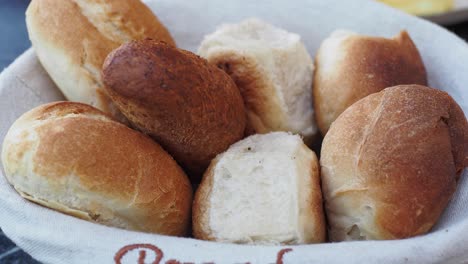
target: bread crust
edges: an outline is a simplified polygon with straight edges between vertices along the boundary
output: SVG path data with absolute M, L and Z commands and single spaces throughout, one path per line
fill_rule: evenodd
M 133 230 L 162 234 L 182 236 L 186 234 L 189 225 L 192 196 L 191 186 L 188 178 L 172 158 L 155 142 L 148 137 L 117 122 L 97 109 L 84 104 L 68 102 L 56 102 L 37 107 L 21 117 L 13 124 L 5 138 L 2 153 L 2 159 L 5 169 L 5 176 L 15 189 L 27 199 L 62 212 L 102 224 Z
M 212 235 L 213 233 L 210 229 L 210 222 L 209 218 L 210 212 L 210 205 L 209 201 L 211 194 L 213 186 L 214 171 L 217 164 L 219 160 L 219 156 L 213 159 L 205 173 L 199 186 L 195 194 L 193 202 L 192 219 L 193 237 L 203 240 L 214 241 L 217 239 Z
M 454 100 L 446 93 L 442 91 L 418 85 L 399 85 L 368 96 L 349 107 L 332 125 L 324 140 L 321 155 L 322 185 L 330 228 L 330 236 L 333 241 L 353 239 L 350 235 L 354 224 L 360 233 L 360 239 L 400 239 L 427 233 L 437 221 L 454 193 L 458 179 L 464 167 L 468 166 L 468 124 L 463 112 Z
M 73 0 L 80 8 L 82 13 L 105 37 L 114 41 L 120 44 L 139 39 L 150 38 L 168 43 L 169 44 L 175 46 L 175 42 L 167 29 L 147 6 L 140 0 Z
M 261 71 L 260 66 L 256 63 L 256 59 L 250 56 L 246 55 L 241 56 L 237 53 L 232 51 L 220 51 L 214 54 L 210 54 L 209 61 L 230 75 L 240 90 L 246 105 L 248 109 L 247 113 L 248 121 L 246 129 L 246 135 L 271 133 L 271 129 L 281 129 L 286 122 L 287 117 L 283 111 L 279 108 L 280 101 L 272 84 L 263 77 L 268 74 Z
M 322 135 L 326 134 L 332 122 L 347 108 L 360 99 L 370 94 L 378 92 L 388 87 L 403 84 L 414 84 L 427 85 L 427 78 L 424 64 L 417 48 L 406 31 L 403 31 L 392 39 L 365 36 L 349 33 L 340 40 L 333 40 L 339 38 L 336 34 L 324 41 L 316 55 L 313 85 L 313 98 L 316 120 Z
M 102 74 L 106 89 L 113 100 L 133 125 L 156 140 L 184 167 L 191 178 L 197 182 L 213 158 L 218 154 L 226 150 L 229 146 L 243 137 L 246 120 L 243 101 L 239 91 L 230 77 L 222 71 L 201 58 L 190 52 L 178 49 L 164 43 L 149 40 L 131 42 L 123 45 L 109 55 L 104 65 Z
M 322 242 L 326 241 L 326 228 L 325 215 L 323 206 L 323 202 L 320 177 L 320 167 L 318 158 L 312 150 L 313 158 L 311 164 L 311 183 L 307 190 L 303 190 L 309 192 L 311 196 L 307 203 L 309 203 L 309 209 L 311 213 L 314 217 L 307 220 L 312 220 L 315 222 L 311 225 L 313 228 L 313 232 L 307 232 L 313 235 L 308 239 L 311 241 Z M 298 187 L 301 188 L 301 186 Z
M 121 44 L 133 39 L 152 38 L 175 44 L 167 30 L 144 4 L 138 0 L 115 0 L 111 1 L 97 0 L 32 0 L 26 12 L 26 19 L 29 36 L 38 58 L 55 83 L 61 90 L 67 99 L 89 104 L 113 116 L 121 121 L 126 120 L 120 113 L 108 97 L 104 89 L 100 75 L 100 70 L 107 55 Z

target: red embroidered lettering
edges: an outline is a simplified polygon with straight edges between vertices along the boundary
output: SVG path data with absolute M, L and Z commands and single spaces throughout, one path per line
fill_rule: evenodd
M 174 259 L 173 259 L 166 261 L 166 263 L 164 264 L 182 264 L 182 263 Z
M 116 264 L 121 264 L 122 259 L 126 255 L 131 251 L 135 250 L 139 250 L 138 255 L 137 263 L 140 264 L 150 263 L 146 261 L 147 252 L 153 252 L 155 255 L 155 260 L 150 264 L 159 264 L 163 258 L 164 255 L 162 250 L 155 246 L 151 244 L 133 244 L 122 247 L 115 255 L 114 258 Z M 277 254 L 276 264 L 284 264 L 283 259 L 284 255 L 289 252 L 294 251 L 290 248 L 286 248 L 279 251 Z M 175 259 L 171 259 L 167 261 L 166 260 L 165 264 L 195 264 L 192 262 L 182 262 Z M 215 262 L 205 262 L 202 264 L 215 264 Z M 250 262 L 246 262 L 245 264 L 250 264 Z
M 151 251 L 155 253 L 156 257 L 152 264 L 159 264 L 163 257 L 163 252 L 157 247 L 151 244 L 131 244 L 133 245 L 128 245 L 123 247 L 115 254 L 114 259 L 116 264 L 121 264 L 121 261 L 124 256 L 131 251 L 136 249 L 140 249 L 139 254 L 138 260 L 137 264 L 144 264 L 145 262 L 146 255 L 146 251 Z
M 285 254 L 293 250 L 290 248 L 286 248 L 288 249 L 283 249 L 279 251 L 277 255 L 277 259 L 276 264 L 283 264 L 283 258 Z

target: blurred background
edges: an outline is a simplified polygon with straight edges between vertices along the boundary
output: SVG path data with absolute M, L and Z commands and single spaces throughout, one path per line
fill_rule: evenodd
M 468 42 L 468 0 L 368 0 L 371 1 L 378 1 L 404 11 L 411 14 L 420 16 L 426 19 L 442 25 Z M 30 46 L 26 29 L 24 14 L 30 0 L 0 0 L 0 34 L 1 38 L 0 45 L 0 72 L 9 65 L 13 60 Z M 25 253 L 7 238 L 0 229 L 0 263 L 23 264 L 38 263 Z

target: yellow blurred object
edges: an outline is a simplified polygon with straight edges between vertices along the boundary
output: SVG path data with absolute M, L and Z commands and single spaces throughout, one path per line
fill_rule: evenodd
M 416 15 L 424 16 L 442 13 L 452 10 L 454 5 L 453 0 L 377 0 L 394 7 L 402 10 L 408 13 Z

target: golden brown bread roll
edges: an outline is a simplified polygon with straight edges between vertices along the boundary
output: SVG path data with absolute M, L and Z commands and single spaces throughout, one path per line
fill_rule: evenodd
M 189 226 L 192 196 L 191 186 L 188 178 L 172 158 L 156 143 L 148 137 L 115 121 L 100 111 L 90 106 L 78 103 L 64 102 L 56 102 L 37 107 L 20 117 L 11 127 L 4 140 L 2 152 L 2 159 L 7 179 L 24 198 L 53 209 L 90 221 L 131 230 L 179 236 L 186 235 Z
M 29 36 L 36 53 L 41 63 L 68 100 L 81 102 L 89 104 L 112 115 L 120 120 L 124 119 L 108 97 L 102 87 L 100 71 L 105 58 L 110 52 L 121 44 L 134 39 L 152 38 L 174 44 L 174 42 L 166 28 L 161 24 L 148 7 L 139 0 L 114 0 L 110 1 L 82 0 L 32 0 L 26 12 L 26 19 Z
M 403 85 L 385 89 L 381 92 L 370 95 L 352 105 L 333 123 L 323 142 L 320 162 L 321 166 L 322 184 L 329 226 L 329 234 L 332 241 L 352 240 L 397 239 L 415 236 L 428 232 L 437 221 L 455 191 L 458 179 L 464 167 L 468 165 L 468 124 L 463 112 L 454 100 L 445 92 L 417 85 Z
M 370 94 L 380 91 L 385 88 L 402 84 L 416 84 L 427 85 L 426 71 L 419 53 L 407 32 L 403 31 L 392 39 L 364 36 L 349 32 L 340 30 L 335 32 L 323 42 L 316 55 L 313 88 L 313 97 L 316 117 L 319 128 L 322 134 L 326 134 L 332 122 L 348 107 L 360 99 Z
M 239 91 L 230 77 L 221 70 L 209 64 L 203 59 L 190 52 L 178 49 L 172 46 L 152 40 L 143 40 L 126 43 L 110 54 L 106 60 L 102 71 L 105 87 L 114 102 L 135 127 L 154 138 L 158 142 L 185 168 L 192 179 L 196 182 L 212 159 L 219 153 L 223 152 L 233 143 L 241 139 L 245 128 L 246 118 L 243 102 Z

